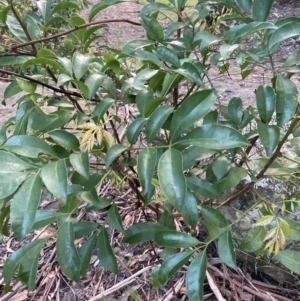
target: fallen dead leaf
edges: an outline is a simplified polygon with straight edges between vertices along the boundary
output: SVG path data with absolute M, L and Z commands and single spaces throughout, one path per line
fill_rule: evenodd
M 11 298 L 10 297 L 10 301 L 22 301 L 27 299 L 28 297 L 28 292 L 29 291 L 25 290 L 23 291 L 19 293 L 18 293 Z

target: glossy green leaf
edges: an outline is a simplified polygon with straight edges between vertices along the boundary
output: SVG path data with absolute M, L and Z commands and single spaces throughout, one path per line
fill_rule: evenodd
M 293 51 L 287 58 L 283 65 L 283 67 L 290 67 L 296 65 L 298 65 L 300 60 L 300 49 Z M 0 60 L 1 62 L 1 58 Z
M 70 80 L 71 82 L 73 78 L 70 76 L 66 74 L 60 74 L 57 79 L 57 83 L 56 83 L 58 87 L 60 87 L 70 82 Z
M 183 22 L 173 22 L 169 24 L 165 34 L 165 37 L 166 39 L 170 37 L 170 35 L 176 31 L 186 26 L 187 25 Z
M 170 49 L 166 47 L 162 46 L 159 46 L 155 48 L 154 53 L 163 61 L 170 64 L 176 68 L 180 68 L 181 66 L 181 64 L 177 55 L 177 54 Z
M 273 4 L 274 0 L 263 0 L 265 1 L 258 0 L 254 0 L 253 3 L 253 16 L 256 22 L 257 21 L 266 21 L 268 17 Z
M 159 132 L 165 122 L 173 111 L 173 106 L 169 105 L 164 105 L 156 108 L 152 114 L 150 116 L 147 122 L 146 129 L 146 139 L 148 143 L 150 143 L 154 141 L 156 136 Z
M 157 232 L 165 230 L 169 230 L 167 228 L 157 223 L 143 222 L 144 223 L 140 223 L 134 224 L 128 228 L 125 232 L 123 242 L 133 244 L 146 241 L 153 240 Z
M 146 119 L 144 118 L 137 118 L 127 127 L 126 134 L 128 141 L 132 146 L 136 141 L 146 121 Z
M 0 145 L 4 143 L 7 139 L 7 128 L 5 125 L 1 127 L 0 130 Z
M 250 9 L 252 5 L 252 0 L 236 0 L 236 1 L 239 6 L 239 7 L 244 11 L 242 12 L 249 13 Z
M 28 163 L 11 153 L 5 151 L 1 151 L 0 149 L 0 159 L 1 173 L 7 173 L 5 172 L 11 173 L 16 172 L 20 172 L 25 170 L 34 168 L 34 165 L 32 165 Z
M 4 92 L 4 99 L 10 98 L 11 97 L 17 94 L 23 90 L 19 87 L 17 80 L 13 80 L 6 88 Z
M 243 107 L 241 98 L 237 97 L 233 97 L 230 101 L 228 105 L 228 113 L 233 121 L 238 125 L 240 125 L 242 119 L 243 113 Z
M 141 151 L 138 157 L 137 166 L 137 170 L 140 183 L 142 187 L 142 191 L 145 198 L 146 203 L 149 203 L 154 192 L 154 185 L 152 184 L 152 180 L 154 173 L 156 164 L 157 156 L 157 150 L 153 148 L 145 148 L 145 149 Z
M 197 194 L 206 198 L 218 199 L 220 196 L 220 195 L 215 185 L 207 181 L 203 180 L 199 178 L 191 177 L 187 177 L 186 179 L 187 183 L 187 187 L 191 190 Z
M 212 164 L 212 170 L 218 181 L 222 179 L 228 172 L 230 169 L 231 163 L 229 159 L 224 156 L 219 156 Z
M 92 57 L 91 56 L 82 54 L 78 52 L 75 52 L 73 56 L 72 62 L 72 66 L 74 74 L 77 80 L 80 80 L 86 72 L 88 69 L 89 65 L 92 61 Z
M 9 138 L 1 147 L 1 148 L 6 150 L 26 157 L 33 158 L 38 158 L 39 154 L 41 153 L 52 156 L 52 157 L 56 157 L 56 155 L 51 146 L 50 146 L 45 142 L 41 139 L 33 136 L 20 135 L 16 135 Z
M 254 34 L 258 32 L 262 32 L 264 30 L 268 30 L 268 29 L 272 30 L 276 30 L 277 28 L 278 27 L 271 22 L 252 22 L 252 19 L 248 24 L 242 25 L 237 26 L 239 27 L 233 27 L 229 30 L 227 31 L 225 35 L 225 39 L 231 41 L 236 41 L 236 40 L 241 38 L 245 39 L 245 38 Z
M 165 247 L 186 248 L 192 247 L 197 245 L 200 243 L 197 239 L 186 233 L 175 231 L 169 230 L 167 231 L 160 231 L 155 234 L 154 238 L 154 242 L 158 245 L 164 246 Z
M 107 216 L 111 226 L 117 230 L 122 233 L 126 232 L 125 231 L 122 224 L 122 220 L 117 207 L 114 202 L 108 211 L 108 212 Z
M 204 293 L 203 286 L 206 275 L 207 261 L 207 259 L 206 252 L 202 251 L 194 258 L 188 268 L 186 276 L 186 283 L 187 295 L 190 301 L 203 301 L 203 297 Z
M 200 48 L 199 46 L 200 51 L 204 50 L 207 47 L 213 44 L 220 42 L 222 39 L 222 38 L 212 34 L 209 32 L 205 31 L 201 31 L 197 33 L 194 38 L 193 43 L 200 41 Z
M 239 183 L 241 181 L 246 178 L 247 174 L 247 170 L 242 168 L 236 167 L 232 167 L 229 171 L 226 176 L 221 179 L 216 185 L 219 192 L 222 192 L 230 189 L 231 188 L 236 187 Z
M 70 162 L 75 170 L 84 177 L 88 180 L 89 178 L 89 159 L 88 154 L 86 151 L 85 153 L 81 153 L 77 154 L 74 153 L 70 155 Z
M 124 2 L 124 0 L 104 0 L 94 5 L 90 11 L 89 16 L 89 21 L 92 21 L 94 18 L 99 12 L 112 5 Z
M 78 239 L 87 235 L 91 233 L 93 230 L 97 228 L 99 224 L 94 222 L 77 222 L 79 223 L 74 223 L 73 226 L 74 238 L 77 239 Z
M 79 91 L 85 100 L 86 99 L 88 98 L 89 91 L 88 87 L 81 81 L 79 80 L 72 79 L 72 84 L 76 86 L 76 87 Z
M 141 117 L 145 117 L 145 109 L 147 104 L 154 98 L 154 94 L 152 90 L 148 88 L 138 91 L 137 95 L 136 96 L 136 104 L 141 115 Z
M 291 119 L 295 112 L 298 106 L 297 96 L 298 92 L 295 83 L 289 79 L 279 74 L 276 78 L 276 109 L 277 125 L 280 126 L 286 123 Z
M 190 168 L 195 165 L 200 161 L 204 159 L 206 159 L 212 156 L 216 153 L 216 151 L 203 148 L 202 148 L 198 146 L 191 146 L 183 151 L 182 153 L 183 159 L 183 170 L 188 170 L 186 169 Z
M 93 98 L 103 83 L 105 79 L 105 76 L 98 73 L 92 73 L 86 78 L 84 82 L 88 89 L 89 90 L 88 97 L 89 100 Z
M 106 169 L 110 169 L 109 168 L 113 161 L 123 153 L 123 152 L 128 148 L 123 145 L 119 144 L 116 144 L 112 146 L 107 152 L 105 160 L 106 165 Z
M 174 142 L 180 135 L 183 132 L 189 127 L 206 115 L 211 109 L 214 104 L 215 100 L 215 96 L 212 90 L 205 90 L 199 91 L 194 93 L 184 100 L 184 101 L 175 112 L 172 118 L 170 132 L 171 130 L 171 138 Z
M 153 17 L 149 15 L 141 15 L 140 20 L 142 26 L 143 26 L 146 31 L 147 35 L 154 40 L 158 41 L 159 42 L 163 42 L 164 38 L 164 33 L 162 28 L 159 22 Z
M 296 137 L 296 138 L 290 140 L 291 146 L 294 152 L 296 153 L 297 157 L 300 157 L 300 137 Z
M 22 27 L 16 18 L 10 15 L 7 15 L 6 21 L 6 25 L 7 25 L 11 33 L 19 40 L 23 42 L 25 42 L 28 40 L 26 35 Z
M 149 3 L 148 1 L 147 5 L 143 6 L 140 12 L 139 13 L 140 16 L 145 15 L 151 14 L 157 12 L 164 10 L 171 11 L 175 13 L 175 12 L 174 8 L 169 5 L 162 3 L 153 2 Z
M 275 257 L 276 259 L 282 263 L 282 264 L 293 272 L 299 275 L 300 273 L 300 264 L 299 260 L 300 252 L 291 250 L 281 250 Z
M 248 146 L 249 144 L 247 140 L 241 133 L 233 128 L 224 125 L 214 124 L 208 124 L 197 128 L 176 142 L 176 144 L 185 145 L 194 145 L 210 149 L 223 150 L 229 148 L 234 148 L 244 146 Z
M 226 219 L 221 212 L 216 209 L 210 207 L 204 206 L 202 206 L 201 209 L 200 213 L 205 219 L 207 221 L 213 224 L 217 227 L 222 228 L 226 228 L 228 224 L 227 223 Z
M 158 271 L 158 279 L 161 284 L 165 285 L 169 278 L 173 276 L 175 272 L 179 270 L 191 257 L 193 255 L 194 251 L 184 251 L 186 252 L 181 252 L 176 254 L 165 261 L 164 262 L 161 266 Z
M 175 70 L 175 72 L 180 74 L 187 78 L 188 79 L 194 82 L 199 86 L 203 86 L 204 85 L 202 80 L 198 69 L 193 64 L 189 62 L 185 62 L 181 67 L 181 68 Z
M 159 108 L 159 105 L 163 102 L 167 100 L 167 98 L 165 97 L 158 97 L 153 99 L 146 105 L 145 110 L 145 117 L 149 117 L 158 106 Z
M 237 269 L 236 260 L 236 253 L 234 249 L 234 245 L 230 230 L 228 230 L 221 234 L 221 235 L 218 241 L 218 252 L 220 257 L 225 264 L 230 267 L 236 270 Z
M 9 173 L 5 172 L 6 173 L 0 173 L 0 199 L 3 199 L 9 196 L 17 190 L 21 183 L 25 180 L 28 175 L 28 173 L 18 172 L 13 173 Z
M 40 65 L 45 65 L 50 66 L 58 70 L 63 73 L 65 70 L 62 66 L 62 65 L 58 63 L 58 62 L 54 60 L 49 58 L 42 57 L 40 58 L 35 58 L 25 61 L 21 68 L 23 70 L 31 66 Z
M 199 220 L 199 214 L 196 200 L 192 193 L 188 190 L 186 194 L 186 198 L 181 209 L 181 213 L 185 222 L 193 228 L 195 228 Z
M 32 230 L 35 230 L 46 226 L 56 221 L 61 217 L 67 215 L 64 213 L 46 210 L 42 209 L 44 210 L 37 210 L 36 212 L 34 221 L 32 226 Z
M 105 98 L 98 104 L 96 106 L 94 110 L 93 115 L 98 117 L 99 120 L 103 118 L 104 115 L 115 101 L 114 99 L 109 98 Z
M 158 70 L 155 70 L 146 68 L 144 69 L 143 69 L 134 77 L 133 86 L 135 89 L 140 90 L 144 88 L 144 83 L 154 76 L 154 75 L 158 73 Z
M 279 142 L 280 136 L 280 132 L 279 128 L 275 125 L 267 125 L 260 122 L 258 124 L 258 131 L 260 139 L 265 149 L 267 156 L 271 156 L 274 151 L 276 148 Z
M 73 77 L 73 72 L 72 63 L 68 58 L 64 57 L 57 57 L 58 60 L 62 65 L 65 69 L 65 72 L 67 72 L 69 76 Z M 62 75 L 66 75 L 64 74 L 60 74 L 59 78 Z M 58 83 L 56 84 L 59 86 L 61 86 Z M 58 81 L 59 83 L 59 79 L 58 77 Z
M 164 286 L 160 283 L 158 279 L 158 274 L 160 267 L 161 266 L 155 265 L 152 270 L 150 278 L 151 278 L 151 282 L 154 288 L 158 289 Z
M 187 186 L 185 177 L 183 173 L 182 164 L 182 156 L 180 152 L 175 149 L 171 148 L 164 152 L 159 161 L 158 168 L 158 173 L 159 181 L 162 191 L 166 197 L 169 202 L 174 206 L 180 210 L 180 209 L 185 201 Z
M 98 247 L 97 254 L 99 259 L 102 266 L 107 270 L 113 273 L 117 274 L 118 272 L 118 267 L 116 259 L 112 248 L 110 244 L 109 239 L 106 228 L 102 228 L 97 238 L 97 249 Z
M 79 149 L 79 142 L 76 136 L 64 130 L 54 130 L 49 133 L 49 136 L 57 143 L 65 148 L 75 151 L 78 151 Z
M 22 91 L 29 93 L 34 93 L 36 91 L 37 85 L 37 84 L 28 80 L 24 80 L 20 78 L 16 78 L 16 80 L 18 84 Z
M 69 23 L 71 27 L 81 26 L 81 25 L 85 24 L 85 20 L 81 17 L 77 15 L 74 15 L 70 18 L 68 18 L 68 23 Z M 86 30 L 86 28 L 80 28 L 82 29 L 78 29 L 74 32 L 74 36 L 76 36 L 82 44 L 83 40 Z
M 56 249 L 57 258 L 62 271 L 64 275 L 73 280 L 77 282 L 80 280 L 80 267 L 81 263 L 80 258 L 74 244 L 75 239 L 73 229 L 73 225 L 71 221 L 65 221 L 59 226 L 59 231 L 57 236 Z
M 24 64 L 27 61 L 31 59 L 33 59 L 33 57 L 29 56 L 2 56 L 4 57 L 0 57 L 0 67 L 9 66 Z
M 51 16 L 53 12 L 52 9 L 52 0 L 41 0 L 36 2 L 37 7 L 40 12 L 44 22 L 46 23 L 49 19 Z
M 174 219 L 172 214 L 167 210 L 164 210 L 162 214 L 160 216 L 158 222 L 161 225 L 169 229 L 173 230 L 174 223 Z
M 41 176 L 44 183 L 47 189 L 59 200 L 64 204 L 66 204 L 67 198 L 67 187 L 68 175 L 66 165 L 64 160 L 59 160 L 47 164 L 42 168 L 41 172 Z
M 246 252 L 254 252 L 260 249 L 263 245 L 263 241 L 265 234 L 265 232 L 264 227 L 260 226 L 257 226 L 249 230 L 245 237 L 244 236 L 240 244 L 240 249 Z
M 40 175 L 36 174 L 31 176 L 26 180 L 23 183 L 14 196 L 11 205 L 10 216 L 13 230 L 17 239 L 20 240 L 24 238 L 26 234 L 30 232 L 34 223 L 36 213 L 39 203 L 41 194 L 42 184 L 39 176 Z
M 129 42 L 123 47 L 122 52 L 127 55 L 135 57 L 135 52 L 138 50 L 143 49 L 143 48 L 148 46 L 156 44 L 155 43 L 155 41 L 149 40 L 134 40 Z
M 299 240 L 300 236 L 300 223 L 294 220 L 285 218 L 284 220 L 287 222 L 290 228 L 290 233 L 285 237 L 289 240 Z
M 260 85 L 256 91 L 256 103 L 259 114 L 261 118 L 264 123 L 269 123 L 275 110 L 276 100 L 276 96 L 274 90 L 269 86 L 264 86 Z
M 297 172 L 297 169 L 286 167 L 283 166 L 277 162 L 273 162 L 268 168 L 268 172 L 267 170 L 268 175 L 277 175 L 277 176 L 289 174 L 293 174 L 293 173 Z M 256 165 L 258 169 L 259 170 L 260 170 L 265 167 L 266 163 L 267 164 L 269 159 L 267 158 L 258 158 L 253 161 Z
M 91 189 L 89 190 L 91 191 L 85 191 L 81 193 L 80 194 L 80 195 L 83 200 L 84 201 L 88 203 L 87 208 L 89 210 L 97 210 L 106 208 L 111 205 L 112 201 L 110 199 L 98 197 L 97 192 L 96 194 L 95 188 Z M 94 194 L 93 192 L 94 190 Z
M 274 31 L 269 41 L 269 46 L 268 44 L 269 50 L 272 50 L 273 47 L 280 43 L 281 43 L 286 40 L 291 38 L 296 37 L 300 35 L 300 23 L 298 22 L 290 22 L 286 24 L 278 28 L 278 29 Z
M 16 251 L 11 254 L 5 262 L 3 269 L 3 276 L 6 283 L 9 284 L 15 272 L 19 269 L 19 275 L 21 279 L 20 279 L 23 283 L 27 285 L 29 290 L 33 290 L 35 287 L 35 283 L 38 263 L 38 259 L 40 254 L 40 252 L 47 240 L 45 238 L 40 240 L 36 240 L 32 242 L 28 243 L 21 247 Z
M 173 88 L 178 86 L 179 82 L 182 80 L 183 76 L 179 74 L 174 73 L 174 74 L 167 73 L 164 78 L 164 79 L 162 87 L 161 94 L 162 96 L 166 96 L 169 92 L 170 93 Z
M 89 267 L 90 262 L 93 250 L 95 246 L 96 239 L 96 235 L 93 235 L 86 241 L 84 243 L 78 250 L 78 254 L 80 258 L 80 275 L 81 277 L 85 276 L 87 271 Z

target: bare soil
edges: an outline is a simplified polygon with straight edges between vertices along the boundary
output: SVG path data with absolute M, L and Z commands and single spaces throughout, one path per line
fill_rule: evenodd
M 66 279 L 59 270 L 54 253 L 54 241 L 50 241 L 42 254 L 37 289 L 33 292 L 27 292 L 25 287 L 17 282 L 13 284 L 15 288 L 15 294 L 1 295 L 1 288 L 3 288 L 3 279 L 0 272 L 0 301 L 59 300 L 63 301 L 90 300 L 102 292 L 111 289 L 107 298 L 97 300 L 125 301 L 130 300 L 160 301 L 175 300 L 188 300 L 185 293 L 185 287 L 182 281 L 184 277 L 184 269 L 172 278 L 172 285 L 160 290 L 153 289 L 149 279 L 151 269 L 146 268 L 158 263 L 154 253 L 159 253 L 161 250 L 147 243 L 133 246 L 122 243 L 122 234 L 109 229 L 120 268 L 119 275 L 114 275 L 105 271 L 97 261 L 96 254 L 92 257 L 88 274 L 77 284 Z M 274 300 L 300 300 L 300 294 L 292 285 L 279 288 L 277 281 L 273 282 L 265 277 L 251 276 L 246 269 L 246 265 L 241 267 L 239 276 L 221 264 L 216 255 L 216 247 L 212 245 L 209 271 L 215 283 L 221 290 L 228 300 L 268 300 L 265 293 L 273 294 Z M 212 79 L 213 85 L 224 87 L 224 91 L 220 97 L 222 102 L 227 102 L 231 97 L 240 96 L 247 105 L 253 103 L 255 98 L 254 91 L 259 85 L 269 83 L 272 75 L 257 68 L 254 73 L 242 82 L 238 67 L 233 66 L 228 72 L 230 76 L 220 76 L 216 70 Z M 120 48 L 127 42 L 133 39 L 143 38 L 145 34 L 142 27 L 131 25 L 127 23 L 115 23 L 105 30 L 105 37 L 99 41 L 99 52 L 105 51 L 101 46 L 105 45 Z M 105 187 L 103 194 L 109 194 L 117 199 L 123 222 L 125 227 L 145 219 L 136 205 L 136 201 L 128 190 L 121 194 L 110 187 Z M 128 2 L 111 7 L 101 12 L 96 19 L 130 19 L 138 22 L 138 13 L 142 7 L 139 3 Z M 285 16 L 300 16 L 300 3 L 296 0 L 287 4 L 282 2 L 276 5 L 272 13 L 274 18 Z M 10 238 L 4 244 L 0 245 L 0 269 L 5 260 L 12 252 L 18 249 L 21 244 Z M 11 98 L 6 106 L 0 105 L 0 125 L 15 113 L 15 108 L 12 106 L 18 98 Z M 106 221 L 106 211 L 96 212 L 86 212 L 82 210 L 80 214 L 81 220 L 102 222 Z M 286 57 L 292 51 L 300 47 L 300 39 L 290 39 L 280 50 L 279 56 Z M 205 283 L 205 289 L 206 293 L 205 300 L 217 300 L 215 294 L 210 290 L 211 284 Z M 45 235 L 40 232 L 35 232 L 26 238 L 26 241 L 30 241 L 38 235 Z M 45 199 L 43 203 L 49 209 L 54 204 L 52 200 Z M 0 83 L 0 100 L 3 92 L 7 83 Z M 148 220 L 154 219 L 151 212 L 145 211 Z M 300 87 L 299 78 L 295 78 L 295 83 Z M 50 227 L 44 231 L 50 232 L 55 230 Z M 77 240 L 76 245 L 80 245 L 83 241 Z M 88 12 L 84 10 L 83 15 L 87 17 Z M 199 228 L 199 238 L 203 234 Z M 294 284 L 295 279 L 291 274 L 291 278 Z M 248 280 L 244 283 L 244 275 Z M 145 268 L 143 273 L 137 274 Z M 130 280 L 127 284 L 123 281 Z M 94 4 L 99 1 L 93 0 Z M 266 266 L 271 263 L 265 262 Z M 175 290 L 176 296 L 172 295 Z M 138 296 L 133 293 L 138 292 Z

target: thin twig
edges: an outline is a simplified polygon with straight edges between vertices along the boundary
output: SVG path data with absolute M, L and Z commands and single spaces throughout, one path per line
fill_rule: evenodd
M 138 26 L 141 26 L 141 24 L 137 22 L 129 20 L 130 19 L 108 19 L 106 20 L 101 20 L 88 23 L 78 26 L 66 31 L 46 37 L 26 42 L 11 46 L 10 51 L 14 51 L 19 48 L 24 47 L 35 44 L 37 44 L 63 36 L 78 30 L 84 28 L 95 25 L 103 24 L 108 23 L 121 23 L 119 22 L 127 23 Z
M 89 300 L 90 301 L 95 301 L 99 300 L 105 296 L 107 296 L 111 294 L 116 291 L 120 290 L 122 287 L 126 286 L 135 280 L 137 276 L 147 271 L 152 268 L 152 266 L 148 266 L 137 272 L 128 278 L 124 280 L 105 291 L 97 295 Z
M 210 272 L 206 271 L 206 275 L 209 285 L 216 297 L 218 301 L 226 301 L 221 294 L 220 290 L 219 290 L 210 274 L 208 273 Z

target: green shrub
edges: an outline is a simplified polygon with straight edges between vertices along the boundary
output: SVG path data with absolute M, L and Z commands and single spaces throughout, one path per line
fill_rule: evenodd
M 10 40 L 2 48 L 3 54 L 0 58 L 1 72 L 12 75 L 14 79 L 5 92 L 5 99 L 24 91 L 18 102 L 15 117 L 6 122 L 0 132 L 0 197 L 1 201 L 0 230 L 3 236 L 9 235 L 9 222 L 16 239 L 21 240 L 31 231 L 54 223 L 57 227 L 57 258 L 62 271 L 68 278 L 78 281 L 87 271 L 92 253 L 95 247 L 102 266 L 113 273 L 118 273 L 117 262 L 105 227 L 97 223 L 81 223 L 75 221 L 79 205 L 85 204 L 87 211 L 108 208 L 107 223 L 123 234 L 125 243 L 137 243 L 151 240 L 157 245 L 170 249 L 174 253 L 152 270 L 153 285 L 157 288 L 163 287 L 174 273 L 190 261 L 186 276 L 187 294 L 190 300 L 202 300 L 204 279 L 207 262 L 206 250 L 209 243 L 216 240 L 220 257 L 231 269 L 237 269 L 236 248 L 259 255 L 271 254 L 290 270 L 300 275 L 299 251 L 285 250 L 285 240 L 299 240 L 299 223 L 286 218 L 284 212 L 294 212 L 299 206 L 299 194 L 276 202 L 266 198 L 258 198 L 254 206 L 259 209 L 260 217 L 240 242 L 232 239 L 232 227 L 252 208 L 246 208 L 235 222 L 230 223 L 217 207 L 225 206 L 249 191 L 255 191 L 254 185 L 267 176 L 287 182 L 299 179 L 299 114 L 297 86 L 292 80 L 294 74 L 299 73 L 300 50 L 275 60 L 276 51 L 285 40 L 300 35 L 300 18 L 291 17 L 273 21 L 267 21 L 273 1 L 229 0 L 201 1 L 187 14 L 184 0 L 171 1 L 167 4 L 152 2 L 143 7 L 139 16 L 148 38 L 128 42 L 121 51 L 109 49 L 98 58 L 92 54 L 93 41 L 102 37 L 99 31 L 105 26 L 104 21 L 93 21 L 99 12 L 109 6 L 119 4 L 120 0 L 104 0 L 90 8 L 89 23 L 77 14 L 79 6 L 75 1 L 37 1 L 37 9 L 22 11 L 13 8 L 14 1 L 1 1 L 0 19 Z M 271 81 L 255 88 L 256 104 L 246 107 L 240 97 L 233 97 L 228 103 L 216 104 L 218 92 L 209 79 L 217 66 L 219 74 L 225 74 L 232 63 L 239 66 L 242 79 L 248 77 L 257 65 L 273 73 Z M 137 205 L 154 210 L 158 221 L 137 223 L 124 230 L 117 207 L 111 199 L 99 197 L 97 188 L 110 180 L 121 190 L 127 185 L 136 194 Z M 35 286 L 39 254 L 49 237 L 27 243 L 7 259 L 2 272 L 8 286 L 14 274 L 32 290 Z M 220 17 L 224 28 L 217 33 L 202 25 L 209 15 L 209 4 L 227 8 L 231 12 Z M 203 242 L 187 232 L 173 230 L 174 218 L 181 216 L 190 230 L 201 224 L 206 227 L 208 238 Z M 42 190 L 51 195 L 61 204 L 57 212 L 39 209 Z M 176 16 L 177 21 L 161 25 L 159 14 L 167 11 L 168 15 Z M 136 110 L 129 119 L 120 113 L 128 104 Z M 78 249 L 74 244 L 74 238 L 88 238 Z M 288 145 L 293 156 L 288 158 L 282 149 Z M 227 200 L 224 195 L 238 187 Z M 15 73 L 5 69 L 13 65 Z M 258 156 L 251 156 L 258 149 Z

